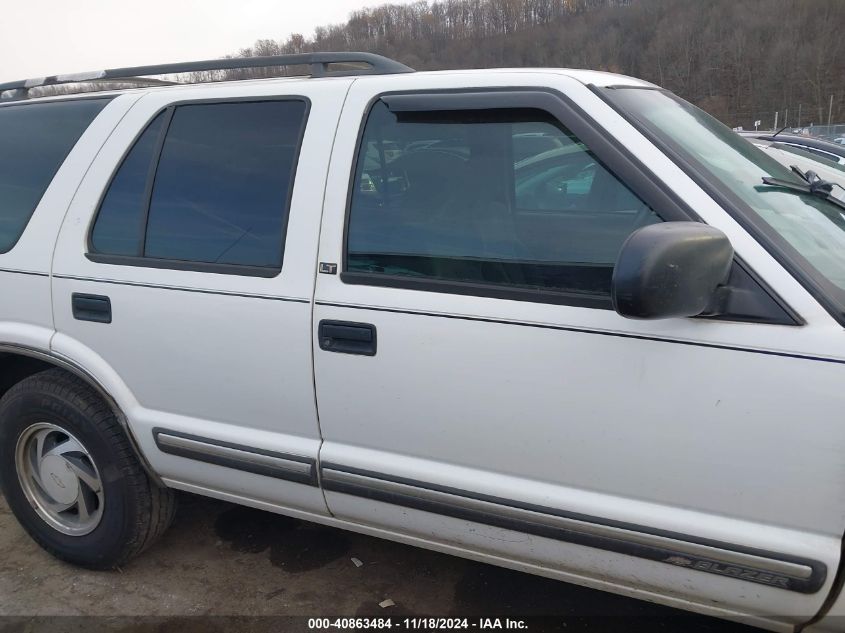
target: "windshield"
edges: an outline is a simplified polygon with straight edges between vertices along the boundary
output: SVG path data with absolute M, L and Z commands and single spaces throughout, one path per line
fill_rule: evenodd
M 604 91 L 607 98 L 621 110 L 638 121 L 650 134 L 666 144 L 688 161 L 710 181 L 725 189 L 773 229 L 800 257 L 799 265 L 806 271 L 808 263 L 814 278 L 822 277 L 823 286 L 832 287 L 836 302 L 845 306 L 845 211 L 840 207 L 820 197 L 763 184 L 762 177 L 771 177 L 802 184 L 799 176 L 764 152 L 698 108 L 663 90 L 628 88 L 609 88 Z M 843 189 L 834 186 L 833 196 L 842 197 Z

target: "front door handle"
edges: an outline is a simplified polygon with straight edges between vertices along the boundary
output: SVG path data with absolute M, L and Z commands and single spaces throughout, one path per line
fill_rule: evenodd
M 110 298 L 106 296 L 75 293 L 72 294 L 72 310 L 74 318 L 78 320 L 102 323 L 111 323 L 112 317 Z
M 318 329 L 319 347 L 326 351 L 342 353 L 372 356 L 376 355 L 376 328 L 373 324 L 328 320 L 321 320 Z

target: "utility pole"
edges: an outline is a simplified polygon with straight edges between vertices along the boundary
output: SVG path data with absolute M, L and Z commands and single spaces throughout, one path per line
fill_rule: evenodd
M 799 103 L 798 116 L 796 127 L 800 128 L 801 126 L 801 116 L 802 104 Z
M 783 127 L 788 127 L 788 118 L 789 110 L 787 107 L 785 111 L 784 123 Z
M 830 96 L 829 106 L 828 123 L 828 127 L 831 127 L 832 112 L 834 96 L 832 93 Z
M 775 113 L 773 130 L 775 130 L 779 129 L 778 126 L 778 116 L 779 112 L 777 110 Z

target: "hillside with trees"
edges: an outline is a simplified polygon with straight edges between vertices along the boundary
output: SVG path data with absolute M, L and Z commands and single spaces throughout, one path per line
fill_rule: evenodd
M 832 122 L 845 122 L 845 3 L 841 0 L 444 0 L 406 4 L 387 4 L 354 12 L 345 24 L 321 26 L 311 35 L 294 34 L 285 41 L 265 39 L 235 54 L 244 56 L 336 50 L 360 50 L 385 54 L 419 70 L 459 68 L 544 66 L 586 68 L 618 72 L 646 79 L 667 88 L 707 110 L 729 125 L 751 127 L 757 118 L 770 128 L 777 110 L 782 126 L 787 108 L 790 126 L 827 123 L 832 94 Z

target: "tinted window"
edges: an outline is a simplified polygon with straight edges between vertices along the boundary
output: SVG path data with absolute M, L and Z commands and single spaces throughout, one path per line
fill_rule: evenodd
M 283 254 L 283 235 L 287 220 L 289 192 L 292 184 L 307 105 L 301 101 L 248 102 L 182 105 L 166 111 L 150 124 L 126 157 L 105 195 L 92 235 L 93 249 L 100 254 L 129 255 L 184 262 L 280 268 Z M 163 144 L 158 142 L 162 126 L 166 127 Z
M 107 103 L 108 99 L 85 99 L 50 103 L 34 103 L 0 107 L 0 253 L 9 251 L 19 239 L 41 198 L 64 160 L 82 134 Z
M 162 152 L 150 205 L 145 255 L 149 257 L 203 262 L 272 267 L 281 265 L 283 228 L 286 222 L 287 199 L 296 157 L 305 106 L 301 101 L 181 106 L 175 111 Z
M 141 255 L 143 224 L 146 202 L 146 185 L 155 148 L 161 129 L 165 113 L 160 113 L 137 140 L 114 177 L 102 202 L 97 220 L 92 235 L 92 245 L 97 252 L 121 255 Z
M 506 285 L 608 296 L 613 265 L 622 243 L 633 230 L 660 220 L 652 210 L 615 177 L 578 138 L 545 113 L 532 110 L 484 111 L 437 113 L 391 113 L 383 103 L 377 103 L 368 119 L 360 152 L 351 203 L 346 266 L 348 271 Z

